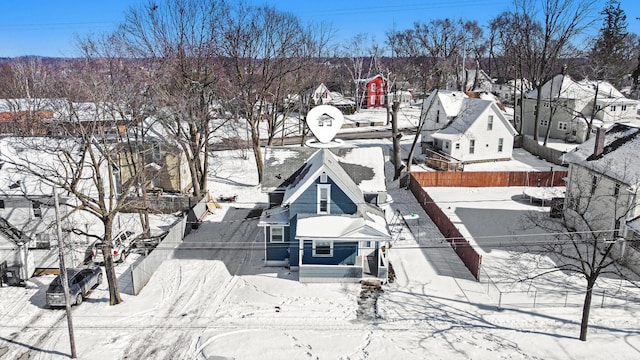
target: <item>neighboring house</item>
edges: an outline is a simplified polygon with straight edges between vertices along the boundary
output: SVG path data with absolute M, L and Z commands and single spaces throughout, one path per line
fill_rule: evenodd
M 531 85 L 529 81 L 525 79 L 511 79 L 503 83 L 493 83 L 492 86 L 491 92 L 495 94 L 500 98 L 503 103 L 511 105 L 515 104 L 516 100 L 520 98 L 522 93 L 521 88 L 526 92 L 531 91 Z
M 86 102 L 73 102 L 62 100 L 58 100 L 51 103 L 55 105 L 53 118 L 44 121 L 48 128 L 47 134 L 52 135 L 67 135 L 92 133 L 99 137 L 104 135 L 111 136 L 124 133 L 130 125 L 132 120 L 130 114 L 123 114 L 120 109 L 110 103 L 104 102 L 100 103 Z
M 442 154 L 456 162 L 463 164 L 467 163 L 504 160 L 510 160 L 512 155 L 513 139 L 517 132 L 506 118 L 496 102 L 492 100 L 467 97 L 462 100 L 458 114 L 443 128 L 435 132 L 431 135 L 433 139 L 433 148 L 437 153 Z M 427 151 L 427 159 L 431 153 Z M 441 159 L 440 155 L 435 158 Z
M 380 148 L 336 148 L 330 149 L 292 148 L 267 148 L 265 155 L 265 174 L 262 185 L 263 191 L 269 193 L 270 208 L 263 212 L 259 224 L 263 229 L 265 244 L 265 264 L 272 266 L 286 266 L 299 271 L 299 280 L 305 282 L 341 281 L 356 282 L 367 277 L 378 278 L 386 282 L 388 267 L 384 246 L 391 239 L 384 212 L 376 205 L 386 201 L 386 192 L 384 170 L 384 154 Z
M 559 74 L 544 84 L 541 90 L 542 95 L 541 108 L 537 108 L 537 97 L 538 91 L 535 89 L 526 93 L 523 104 L 523 119 L 520 119 L 519 102 L 516 106 L 514 122 L 517 127 L 521 120 L 523 121 L 523 132 L 527 135 L 534 135 L 535 115 L 540 110 L 538 136 L 544 137 L 549 130 L 549 138 L 581 143 L 586 140 L 588 131 L 587 123 L 593 120 L 594 125 L 608 124 L 622 122 L 637 123 L 637 117 L 638 101 L 626 98 L 608 82 L 602 81 L 575 81 L 569 75 Z
M 190 192 L 193 186 L 187 156 L 182 148 L 165 140 L 152 139 L 142 142 L 116 143 L 111 151 L 116 159 L 120 170 L 120 183 L 123 184 L 130 180 L 138 172 L 134 169 L 144 168 L 144 172 L 147 189 L 150 191 L 186 194 Z
M 640 187 L 640 128 L 618 123 L 607 129 L 599 128 L 595 136 L 564 156 L 569 165 L 565 203 L 565 218 L 572 220 L 575 216 L 574 210 L 581 212 L 588 211 L 585 215 L 589 219 L 589 231 L 604 231 L 604 237 L 610 240 L 625 239 L 627 246 L 620 240 L 620 254 L 635 260 L 630 263 L 640 272 L 640 232 L 640 198 L 637 193 Z
M 422 107 L 424 122 L 421 134 L 421 140 L 423 153 L 433 145 L 434 140 L 432 134 L 443 128 L 455 118 L 459 113 L 464 99 L 469 97 L 464 92 L 447 90 L 438 90 L 432 92 L 424 101 Z
M 322 82 L 314 91 L 312 95 L 313 105 L 331 105 L 339 108 L 348 107 L 354 108 L 356 103 L 352 100 L 344 97 L 341 93 L 334 91 L 330 91 L 328 87 Z
M 494 82 L 492 78 L 481 69 L 478 70 L 474 69 L 465 69 L 464 77 L 465 81 L 464 91 L 491 92 L 493 87 Z
M 23 136 L 45 135 L 51 131 L 45 122 L 54 117 L 54 113 L 51 99 L 46 99 L 34 98 L 32 99 L 0 99 L 0 134 L 9 134 Z
M 409 87 L 409 83 L 405 81 L 398 81 L 392 84 L 391 88 L 389 88 L 389 81 L 381 75 L 377 75 L 368 79 L 364 79 L 359 81 L 366 84 L 365 96 L 365 103 L 367 108 L 383 108 L 393 103 L 395 97 L 397 97 L 401 107 L 410 106 L 413 100 L 413 95 Z
M 9 250 L 0 252 L 0 257 L 8 260 L 13 258 L 13 265 L 21 267 L 20 271 L 25 280 L 31 276 L 39 269 L 59 269 L 59 245 L 56 224 L 60 223 L 66 245 L 65 252 L 66 266 L 72 267 L 81 264 L 85 259 L 86 251 L 91 243 L 104 234 L 104 228 L 101 222 L 87 211 L 76 209 L 77 200 L 68 193 L 60 192 L 59 214 L 56 214 L 53 196 L 54 189 L 40 177 L 23 171 L 14 164 L 29 165 L 32 170 L 49 178 L 65 174 L 64 162 L 80 160 L 61 157 L 57 154 L 41 149 L 46 145 L 50 149 L 55 145 L 61 147 L 66 145 L 73 146 L 72 142 L 44 137 L 0 137 L 0 219 L 0 242 L 9 243 Z M 77 179 L 76 186 L 87 196 L 93 196 L 97 193 L 90 176 Z M 79 152 L 71 150 L 68 154 L 73 155 Z M 116 217 L 113 223 L 118 224 L 120 220 Z M 20 251 L 20 243 L 25 245 Z

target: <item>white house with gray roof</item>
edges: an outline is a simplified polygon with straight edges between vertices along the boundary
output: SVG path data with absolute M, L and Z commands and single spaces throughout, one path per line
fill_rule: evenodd
M 431 142 L 424 147 L 424 151 L 427 156 L 427 163 L 432 166 L 444 161 L 450 163 L 457 163 L 462 164 L 466 163 L 503 160 L 511 160 L 514 137 L 517 133 L 495 101 L 481 98 L 472 98 L 466 96 L 451 103 L 455 109 L 454 116 L 447 117 L 448 122 L 440 129 L 430 134 Z M 435 163 L 428 159 L 438 159 Z M 444 168 L 441 166 L 434 166 L 438 168 Z

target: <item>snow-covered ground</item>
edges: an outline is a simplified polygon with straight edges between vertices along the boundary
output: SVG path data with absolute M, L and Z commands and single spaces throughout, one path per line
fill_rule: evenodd
M 392 220 L 396 210 L 403 214 L 416 213 L 420 219 L 408 221 L 410 228 L 390 224 L 395 240 L 389 256 L 397 279 L 377 295 L 364 293 L 359 284 L 301 284 L 289 269 L 263 266 L 264 250 L 253 209 L 266 207 L 267 197 L 260 192 L 253 158 L 245 160 L 241 151 L 223 151 L 212 158 L 209 188 L 212 194 L 238 195 L 238 202 L 224 203 L 184 240 L 171 259 L 166 260 L 138 296 L 123 294 L 124 303 L 109 307 L 106 283 L 96 288 L 83 304 L 72 311 L 77 352 L 80 359 L 483 359 L 636 359 L 640 357 L 640 306 L 631 302 L 620 306 L 592 306 L 588 342 L 578 341 L 581 308 L 576 306 L 506 306 L 499 310 L 487 283 L 475 281 L 408 190 L 398 188 L 397 182 L 388 182 L 390 199 L 386 206 L 388 219 Z M 25 288 L 0 287 L 0 359 L 63 359 L 69 357 L 69 340 L 64 310 L 45 308 L 44 293 L 53 275 L 32 278 Z M 512 268 L 501 248 L 488 246 L 496 240 L 482 244 L 483 236 L 496 235 L 495 229 L 508 233 L 516 213 L 537 208 L 518 199 L 521 188 L 507 189 L 438 189 L 430 192 L 471 235 L 476 236 L 484 257 L 483 265 L 495 276 Z M 499 166 L 545 169 L 548 165 L 523 155 L 518 161 L 483 165 L 494 168 Z M 379 145 L 390 149 L 390 141 L 354 141 L 365 146 Z M 123 271 L 126 263 L 117 266 L 118 273 Z M 562 290 L 566 285 L 557 281 L 556 286 Z M 393 173 L 387 162 L 387 174 Z

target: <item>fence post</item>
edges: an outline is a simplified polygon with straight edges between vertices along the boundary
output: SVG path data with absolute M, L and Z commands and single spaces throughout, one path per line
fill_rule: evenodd
M 601 308 L 605 307 L 604 306 L 605 294 L 606 290 L 603 290 L 602 293 Z
M 536 308 L 537 292 L 537 289 L 536 291 L 535 289 L 534 294 L 533 308 Z
M 568 291 L 565 291 L 565 302 L 564 306 L 565 308 L 567 307 L 568 299 Z
M 498 309 L 501 309 L 502 292 L 503 291 L 498 290 L 499 292 L 499 300 Z

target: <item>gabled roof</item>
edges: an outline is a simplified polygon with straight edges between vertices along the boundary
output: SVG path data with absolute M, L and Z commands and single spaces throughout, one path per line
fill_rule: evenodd
M 583 99 L 590 100 L 596 98 L 596 88 L 599 101 L 611 102 L 613 101 L 629 103 L 630 102 L 638 102 L 627 98 L 611 84 L 605 81 L 586 80 L 578 81 L 573 80 L 569 75 L 558 74 L 544 84 L 541 90 L 543 100 L 568 99 Z M 535 99 L 538 93 L 537 89 L 533 89 L 525 94 L 526 98 Z
M 494 109 L 493 113 L 497 116 L 496 120 L 502 123 L 509 131 L 514 136 L 517 132 L 507 120 L 494 101 L 475 98 L 465 98 L 461 107 L 459 114 L 444 128 L 431 135 L 435 138 L 448 139 L 448 140 L 455 141 L 464 136 L 473 124 L 483 113 L 489 109 Z
M 355 184 L 365 193 L 375 193 L 386 192 L 386 187 L 384 167 L 384 154 L 381 148 L 375 147 L 343 147 L 328 149 L 337 159 L 339 164 Z M 304 169 L 307 161 L 318 149 L 306 147 L 267 147 L 264 154 L 264 173 L 262 181 L 262 191 L 267 192 L 286 189 L 295 181 Z
M 599 155 L 594 155 L 596 137 L 592 136 L 589 140 L 585 142 L 572 151 L 565 155 L 565 161 L 585 167 L 597 173 L 604 174 L 630 186 L 640 183 L 640 139 L 640 128 L 620 123 L 615 123 L 606 131 L 603 152 Z
M 349 176 L 345 170 L 339 165 L 338 160 L 328 149 L 320 149 L 308 159 L 305 166 L 294 181 L 286 188 L 282 204 L 287 205 L 293 202 L 319 177 L 322 172 L 325 172 L 348 197 L 356 204 L 361 203 L 364 197 L 362 192 Z
M 437 99 L 441 104 L 444 110 L 447 117 L 453 117 L 457 116 L 460 111 L 464 99 L 469 97 L 465 93 L 461 91 L 443 90 L 437 90 L 437 95 L 435 91 L 430 94 L 425 101 L 426 102 L 423 106 L 424 112 L 429 108 L 429 104 Z

